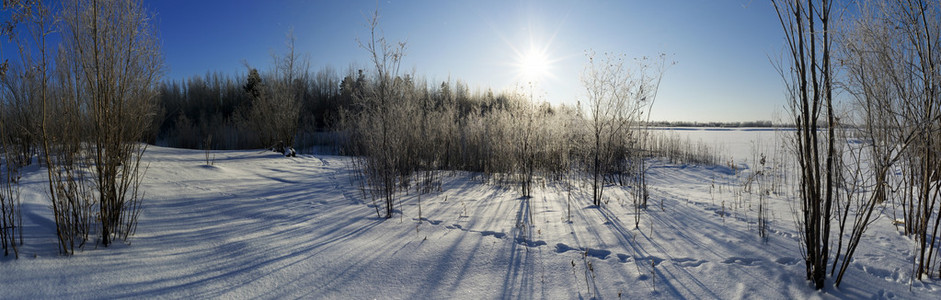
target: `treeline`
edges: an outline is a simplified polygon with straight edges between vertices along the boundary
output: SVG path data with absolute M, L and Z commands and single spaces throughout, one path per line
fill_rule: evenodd
M 326 122 L 335 112 L 327 112 L 326 107 L 338 107 L 337 102 L 341 104 L 337 76 L 331 68 L 325 68 L 315 74 L 310 73 L 306 57 L 295 53 L 293 35 L 288 35 L 288 48 L 285 53 L 273 56 L 272 68 L 266 72 L 247 66 L 245 74 L 228 75 L 217 73 L 208 73 L 203 77 L 195 76 L 187 80 L 162 82 L 159 89 L 154 139 L 148 142 L 171 147 L 221 149 L 269 148 L 284 152 L 293 147 L 297 137 L 327 128 Z
M 165 81 L 159 85 L 158 118 L 151 143 L 165 146 L 198 149 L 209 147 L 213 149 L 254 149 L 271 147 L 260 139 L 261 130 L 252 124 L 253 97 L 249 91 L 251 85 L 258 84 L 260 90 L 274 91 L 266 85 L 276 80 L 270 72 L 259 72 L 255 69 L 248 68 L 246 73 L 229 75 L 216 72 L 181 80 Z M 298 111 L 295 147 L 307 150 L 315 146 L 326 146 L 337 151 L 346 149 L 341 145 L 346 139 L 338 137 L 342 111 L 347 114 L 360 112 L 370 105 L 360 96 L 372 81 L 366 70 L 349 68 L 342 73 L 331 67 L 324 67 L 315 72 L 300 70 L 292 88 L 296 91 L 297 105 L 290 108 Z M 422 110 L 449 110 L 460 116 L 510 108 L 514 105 L 511 93 L 473 90 L 460 80 L 436 82 L 420 79 L 413 79 L 414 75 L 403 75 L 400 80 L 409 91 L 410 99 L 422 103 Z M 249 83 L 250 74 L 259 74 L 253 81 L 258 83 Z M 212 136 L 210 145 L 204 144 Z
M 657 121 L 648 123 L 649 126 L 658 127 L 700 127 L 723 128 L 760 128 L 783 127 L 788 127 L 792 125 L 775 124 L 771 121 L 765 120 L 760 120 L 758 121 L 730 122 L 706 122 L 684 121 Z

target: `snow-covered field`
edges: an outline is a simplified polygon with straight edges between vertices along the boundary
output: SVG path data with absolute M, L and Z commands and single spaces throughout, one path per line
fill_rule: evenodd
M 757 167 L 753 162 L 736 160 L 735 169 L 728 166 L 671 165 L 655 160 L 650 171 L 651 201 L 637 228 L 628 190 L 611 187 L 607 205 L 592 208 L 585 192 L 569 192 L 563 183 L 540 184 L 531 199 L 520 199 L 517 187 L 482 184 L 472 173 L 442 172 L 442 191 L 420 196 L 422 219 L 418 218 L 419 199 L 414 193 L 400 195 L 402 213 L 388 220 L 377 217 L 375 208 L 351 180 L 349 158 L 304 154 L 292 159 L 261 151 L 216 151 L 214 166 L 205 165 L 205 152 L 151 146 L 146 153 L 145 207 L 130 245 L 119 244 L 105 249 L 89 245 L 72 257 L 57 256 L 51 212 L 44 192 L 45 172 L 34 167 L 26 172 L 22 189 L 26 241 L 19 260 L 0 257 L 0 298 L 181 298 L 480 299 L 511 298 L 534 299 L 618 298 L 765 299 L 894 299 L 941 299 L 939 282 L 910 282 L 913 241 L 899 233 L 885 215 L 870 228 L 841 287 L 815 291 L 805 279 L 787 188 L 768 196 L 769 214 L 768 238 L 762 241 L 757 230 L 758 193 L 745 191 L 744 184 Z M 729 149 L 744 156 L 751 149 Z

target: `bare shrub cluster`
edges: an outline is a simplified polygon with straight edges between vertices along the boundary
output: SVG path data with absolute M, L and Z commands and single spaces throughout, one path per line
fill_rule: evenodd
M 643 119 L 645 115 L 649 116 L 649 109 L 655 99 L 663 69 L 664 57 L 652 64 L 645 58 L 634 68 L 628 64 L 624 55 L 609 54 L 596 58 L 596 53 L 587 53 L 589 61 L 581 80 L 586 92 L 587 131 L 588 130 L 587 146 L 584 150 L 590 161 L 586 166 L 591 175 L 592 197 L 594 206 L 601 206 L 605 183 L 604 174 L 617 174 L 616 179 L 623 184 L 628 179 L 635 188 L 635 205 L 646 207 L 647 194 L 645 177 L 646 171 L 644 158 L 648 140 L 646 128 L 640 128 L 648 123 Z
M 865 1 L 857 6 L 861 18 L 851 21 L 842 41 L 844 59 L 847 63 L 848 89 L 855 100 L 856 116 L 860 124 L 859 136 L 866 141 L 865 148 L 856 151 L 860 161 L 871 161 L 871 165 L 860 172 L 865 187 L 873 190 L 869 197 L 859 200 L 866 215 L 853 221 L 863 224 L 871 220 L 869 211 L 878 204 L 888 201 L 901 218 L 894 223 L 901 225 L 901 231 L 917 240 L 917 253 L 913 268 L 918 279 L 941 276 L 941 255 L 938 248 L 941 221 L 937 209 L 941 207 L 939 158 L 941 154 L 941 143 L 937 140 L 941 134 L 941 39 L 941 5 L 936 1 L 906 0 L 902 1 Z M 853 232 L 853 242 L 857 243 L 862 233 Z
M 818 289 L 824 286 L 828 264 L 832 263 L 829 276 L 836 276 L 835 285 L 839 285 L 866 230 L 882 213 L 878 208 L 888 204 L 902 217 L 894 221 L 904 233 L 912 236 L 917 242 L 913 278 L 941 276 L 938 232 L 941 228 L 938 159 L 941 148 L 937 140 L 941 127 L 941 41 L 941 5 L 937 1 L 902 0 L 898 1 L 864 1 L 837 9 L 853 10 L 852 14 L 834 13 L 834 1 L 774 1 L 787 41 L 786 67 L 780 69 L 788 84 L 792 115 L 798 128 L 793 144 L 800 166 L 800 187 L 801 202 L 798 220 L 807 267 L 807 278 L 813 280 Z M 844 111 L 839 111 L 832 94 L 845 90 L 852 97 L 852 104 Z M 832 233 L 836 238 L 835 245 L 830 239 Z M 842 14 L 846 19 L 833 19 Z
M 4 256 L 8 255 L 12 252 L 14 256 L 18 258 L 19 253 L 18 246 L 22 244 L 22 220 L 18 184 L 20 177 L 20 169 L 23 165 L 18 152 L 8 140 L 6 135 L 8 123 L 0 116 L 0 245 L 2 245 Z
M 141 207 L 141 195 L 139 188 L 145 167 L 140 161 L 155 112 L 156 84 L 163 62 L 153 25 L 149 23 L 153 15 L 138 1 L 126 0 L 87 1 L 71 1 L 52 8 L 41 1 L 4 1 L 4 7 L 13 17 L 5 27 L 4 35 L 19 50 L 20 56 L 3 74 L 4 99 L 3 104 L 4 120 L 17 120 L 17 125 L 11 131 L 3 130 L 4 151 L 15 154 L 10 162 L 28 164 L 39 147 L 49 180 L 49 193 L 61 254 L 71 254 L 87 242 L 91 233 L 95 233 L 102 245 L 107 246 L 115 240 L 126 240 L 135 230 Z

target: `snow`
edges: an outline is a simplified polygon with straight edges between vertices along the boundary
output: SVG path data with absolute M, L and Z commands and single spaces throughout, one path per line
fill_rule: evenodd
M 640 229 L 635 229 L 628 188 L 608 187 L 608 204 L 594 208 L 578 182 L 570 200 L 566 184 L 539 181 L 532 198 L 520 198 L 517 187 L 479 183 L 479 178 L 467 172 L 441 172 L 442 191 L 421 195 L 422 219 L 418 215 L 418 196 L 413 192 L 399 195 L 401 213 L 388 220 L 377 217 L 375 208 L 351 179 L 349 157 L 310 155 L 287 157 L 269 151 L 215 151 L 215 164 L 206 166 L 205 152 L 150 146 L 143 160 L 149 165 L 144 186 L 145 202 L 138 229 L 128 245 L 117 244 L 105 249 L 92 243 L 71 257 L 57 256 L 54 227 L 44 188 L 45 171 L 34 167 L 25 171 L 22 190 L 25 240 L 20 260 L 0 256 L 0 298 L 287 298 L 474 299 L 517 298 L 562 299 L 585 298 L 806 299 L 810 298 L 937 299 L 941 293 L 938 281 L 910 282 L 913 241 L 896 230 L 892 217 L 883 216 L 870 228 L 841 286 L 817 291 L 806 280 L 787 192 L 769 195 L 769 237 L 763 241 L 757 233 L 757 194 L 743 193 L 742 184 L 756 166 L 744 159 L 736 170 L 726 166 L 673 165 L 652 159 L 650 208 L 640 215 Z

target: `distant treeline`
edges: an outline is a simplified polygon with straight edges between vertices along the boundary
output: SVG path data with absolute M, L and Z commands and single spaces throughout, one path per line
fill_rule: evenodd
M 791 127 L 794 125 L 784 124 L 775 124 L 771 121 L 765 120 L 761 120 L 757 121 L 733 122 L 705 122 L 683 121 L 655 121 L 650 123 L 649 126 L 660 127 L 708 127 L 731 128 L 740 128 L 744 127 L 761 128 L 784 127 Z
M 249 75 L 256 71 L 251 68 L 248 72 L 230 75 L 216 72 L 181 80 L 169 80 L 159 85 L 158 117 L 154 143 L 165 146 L 199 149 L 205 148 L 220 149 L 251 149 L 272 147 L 259 137 L 261 131 L 251 123 L 258 117 L 251 115 L 253 105 Z M 339 147 L 338 123 L 341 119 L 341 111 L 347 114 L 360 111 L 373 103 L 366 103 L 356 95 L 369 88 L 370 80 L 364 70 L 350 68 L 342 73 L 331 67 L 323 67 L 319 71 L 310 73 L 302 72 L 294 78 L 290 88 L 298 101 L 296 107 L 290 107 L 299 111 L 294 146 L 300 148 L 308 148 L 316 146 Z M 446 109 L 455 111 L 455 117 L 463 118 L 470 114 L 478 115 L 498 110 L 502 111 L 521 105 L 515 93 L 484 91 L 472 91 L 460 80 L 431 83 L 426 80 L 417 80 L 408 74 L 396 79 L 404 82 L 412 98 L 428 111 Z M 272 71 L 259 74 L 262 90 L 272 89 L 270 83 L 278 81 Z M 559 108 L 546 106 L 549 111 Z

